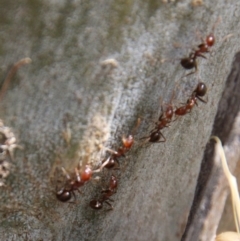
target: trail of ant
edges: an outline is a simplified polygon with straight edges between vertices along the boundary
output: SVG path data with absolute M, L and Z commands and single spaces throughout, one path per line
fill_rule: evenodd
M 109 185 L 108 189 L 104 190 L 102 190 L 102 194 L 100 198 L 96 199 L 93 199 L 89 204 L 91 208 L 96 209 L 101 209 L 103 205 L 103 203 L 107 203 L 110 207 L 109 211 L 113 208 L 109 201 L 113 201 L 109 198 L 116 192 L 116 189 L 118 184 L 117 177 L 120 177 L 121 173 L 123 170 L 121 166 L 121 170 L 120 169 L 120 166 L 119 159 L 122 158 L 126 158 L 126 154 L 130 151 L 134 144 L 134 137 L 139 126 L 141 121 L 142 120 L 138 119 L 137 123 L 131 132 L 132 133 L 127 136 L 122 136 L 122 145 L 120 145 L 120 147 L 115 150 L 107 148 L 105 148 L 108 153 L 109 151 L 110 155 L 102 161 L 102 164 L 98 170 L 99 172 L 105 169 L 110 170 L 111 172 L 110 178 Z M 121 171 L 121 172 L 117 174 L 118 175 L 112 173 L 116 171 L 116 170 L 120 170 Z M 104 180 L 108 176 L 109 176 L 106 172 L 104 175 Z
M 0 90 L 0 101 L 2 100 L 6 93 L 9 87 L 11 81 L 14 76 L 20 67 L 21 67 L 27 64 L 31 63 L 32 60 L 31 59 L 27 57 L 28 58 L 24 58 L 15 63 L 11 68 L 8 73 L 6 77 Z

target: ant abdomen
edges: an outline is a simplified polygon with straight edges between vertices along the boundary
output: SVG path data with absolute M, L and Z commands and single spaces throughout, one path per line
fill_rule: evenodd
M 81 181 L 84 182 L 89 181 L 91 179 L 93 171 L 92 172 L 92 168 L 87 165 L 86 165 L 84 170 L 80 172 Z
M 66 202 L 70 200 L 72 196 L 70 191 L 64 190 L 66 189 L 62 189 L 58 191 L 57 190 L 56 196 L 58 200 L 62 202 Z
M 207 46 L 212 47 L 215 43 L 215 38 L 213 34 L 212 33 L 210 34 L 206 37 L 206 40 Z
M 164 137 L 162 133 L 158 130 L 157 130 L 153 132 L 152 132 L 149 137 L 149 142 L 154 142 L 152 143 L 161 142 L 165 142 L 165 138 Z M 164 139 L 164 140 L 160 141 L 159 141 L 161 138 L 162 136 Z

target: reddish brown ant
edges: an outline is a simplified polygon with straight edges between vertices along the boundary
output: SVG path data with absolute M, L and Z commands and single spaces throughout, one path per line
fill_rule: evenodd
M 131 148 L 134 142 L 134 139 L 132 135 L 127 136 L 129 137 L 122 137 L 122 142 L 123 146 L 122 146 L 117 149 L 117 151 L 110 149 L 106 148 L 106 150 L 112 153 L 108 158 L 103 160 L 102 163 L 102 164 L 99 169 L 93 171 L 95 172 L 99 172 L 104 168 L 111 169 L 116 168 L 117 170 L 117 165 L 118 167 L 119 163 L 118 159 L 121 157 L 125 157 L 125 153 L 129 151 Z
M 204 103 L 206 103 L 208 102 L 204 100 L 200 97 L 202 97 L 206 94 L 207 90 L 207 88 L 205 84 L 201 82 L 199 82 L 195 90 L 193 92 L 191 96 L 187 101 L 185 105 L 180 107 L 175 110 L 175 115 L 181 116 L 191 112 L 192 108 L 196 105 L 197 105 L 197 99 Z
M 124 136 L 122 138 L 122 146 L 117 149 L 117 151 L 110 149 L 107 148 L 105 149 L 111 153 L 112 153 L 107 159 L 102 161 L 102 164 L 101 167 L 97 170 L 101 171 L 104 167 L 110 169 L 111 169 L 117 166 L 119 163 L 118 159 L 121 157 L 125 157 L 125 155 L 132 147 L 134 143 L 134 138 L 132 134 L 131 134 L 127 136 L 128 137 Z M 140 119 L 138 119 L 137 124 L 133 131 L 134 134 L 140 124 Z
M 186 75 L 189 75 L 195 73 L 197 70 L 197 60 L 196 62 L 197 57 L 201 57 L 206 59 L 206 57 L 202 54 L 204 53 L 208 53 L 209 51 L 209 47 L 211 47 L 213 46 L 215 42 L 215 38 L 213 34 L 209 34 L 204 42 L 199 45 L 197 50 L 191 52 L 188 57 L 184 58 L 182 58 L 180 62 L 183 68 L 187 69 L 191 69 L 195 68 L 195 71 L 194 71 Z
M 218 17 L 218 19 L 214 25 L 210 34 L 206 36 L 205 40 L 203 39 L 202 38 L 202 43 L 198 45 L 196 50 L 194 50 L 190 53 L 188 57 L 184 58 L 181 59 L 180 62 L 183 68 L 187 69 L 191 69 L 195 68 L 195 71 L 192 72 L 186 75 L 190 75 L 196 72 L 197 70 L 197 60 L 196 62 L 197 57 L 201 57 L 206 59 L 204 53 L 208 53 L 211 51 L 209 50 L 215 43 L 215 37 L 213 33 L 213 31 L 216 26 L 220 20 Z
M 141 139 L 148 139 L 148 142 L 156 143 L 165 142 L 166 140 L 166 139 L 162 133 L 161 130 L 164 128 L 169 127 L 169 125 L 172 120 L 172 118 L 174 114 L 173 106 L 170 103 L 165 110 L 164 112 L 163 107 L 161 107 L 161 113 L 158 119 L 158 122 L 155 122 L 155 128 L 151 131 L 149 136 L 140 138 Z M 162 136 L 163 140 L 160 140 Z
M 74 190 L 80 192 L 79 189 L 82 186 L 88 181 L 91 179 L 93 171 L 89 165 L 85 165 L 84 168 L 80 169 L 79 168 L 75 168 L 75 175 L 74 179 L 70 177 L 70 176 L 63 167 L 62 170 L 65 175 L 67 179 L 65 186 L 56 192 L 56 196 L 59 201 L 65 202 L 69 201 L 72 197 L 72 195 L 76 198 Z
M 167 104 L 165 110 L 161 104 L 161 114 L 160 114 L 157 122 L 154 122 L 155 126 L 150 132 L 149 136 L 143 137 L 139 139 L 147 139 L 147 142 L 156 143 L 165 142 L 166 140 L 166 139 L 162 133 L 161 131 L 165 128 L 170 126 L 170 123 L 175 120 L 172 120 L 174 115 L 174 108 L 172 104 L 172 100 L 173 100 L 175 95 L 175 91 L 174 89 L 170 102 Z M 176 87 L 178 88 L 179 87 L 175 86 Z M 163 138 L 163 140 L 160 139 Z M 144 141 L 143 145 L 145 143 Z
M 116 193 L 116 191 L 118 184 L 117 178 L 113 175 L 112 174 L 109 183 L 108 189 L 104 190 L 102 190 L 102 195 L 99 199 L 95 199 L 91 201 L 90 200 L 89 206 L 94 209 L 98 210 L 102 208 L 104 202 L 110 206 L 110 209 L 108 210 L 112 210 L 113 208 L 113 207 L 109 201 L 114 201 L 110 199 L 111 196 Z

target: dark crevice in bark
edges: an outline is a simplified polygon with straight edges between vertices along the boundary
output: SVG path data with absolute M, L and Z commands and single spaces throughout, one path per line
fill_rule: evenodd
M 211 207 L 211 200 L 212 194 L 214 190 L 218 180 L 218 171 L 214 168 L 213 163 L 214 146 L 213 143 L 208 143 L 205 149 L 204 156 L 202 162 L 194 197 L 193 203 L 191 209 L 186 228 L 181 240 L 183 241 L 192 240 L 198 240 L 199 235 L 203 227 L 204 220 L 208 213 Z M 220 102 L 219 102 L 217 114 L 215 118 L 212 134 L 219 137 L 224 145 L 228 139 L 229 135 L 231 131 L 236 117 L 239 111 L 240 107 L 240 51 L 235 56 L 231 71 L 227 79 L 226 84 Z

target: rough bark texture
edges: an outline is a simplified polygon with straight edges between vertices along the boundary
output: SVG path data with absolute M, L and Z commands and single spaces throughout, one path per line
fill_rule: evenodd
M 174 241 L 187 238 L 190 234 L 197 241 L 203 226 L 195 224 L 194 214 L 198 213 L 199 202 L 206 197 L 202 191 L 211 175 L 210 165 L 204 166 L 205 160 L 202 165 L 204 176 L 202 181 L 200 171 L 206 145 L 212 132 L 216 115 L 227 78 L 230 74 L 235 54 L 239 51 L 240 20 L 240 4 L 236 1 L 209 1 L 198 7 L 193 7 L 189 0 L 165 4 L 159 1 L 37 1 L 24 1 L 2 0 L 0 4 L 0 53 L 1 79 L 3 80 L 9 65 L 26 56 L 32 58 L 32 64 L 21 68 L 1 103 L 0 114 L 5 124 L 13 128 L 24 148 L 16 152 L 11 173 L 0 193 L 0 236 L 2 240 L 146 240 Z M 144 145 L 138 140 L 125 161 L 121 160 L 121 175 L 117 173 L 119 180 L 119 188 L 114 197 L 114 211 L 101 210 L 97 211 L 89 209 L 88 202 L 101 192 L 101 184 L 87 184 L 82 195 L 77 193 L 76 204 L 60 203 L 54 196 L 55 186 L 51 180 L 56 176 L 55 168 L 63 166 L 72 172 L 80 159 L 95 166 L 99 164 L 99 144 L 112 148 L 119 147 L 121 135 L 130 133 L 134 128 L 137 118 L 141 117 L 142 121 L 136 135 L 136 140 L 147 135 L 154 125 L 151 120 L 157 120 L 160 112 L 160 98 L 167 103 L 173 98 L 172 103 L 177 106 L 186 101 L 200 79 L 208 85 L 208 104 L 200 103 L 191 113 L 176 120 L 163 133 L 167 140 L 163 143 Z M 186 72 L 177 61 L 166 61 L 162 63 L 162 59 L 174 60 L 188 55 L 191 48 L 200 43 L 199 31 L 204 38 L 211 31 L 219 16 L 222 20 L 213 31 L 217 40 L 206 60 L 199 60 L 199 70 L 197 74 L 180 79 Z M 233 113 L 232 120 L 228 122 L 222 121 L 219 128 L 230 127 L 222 136 L 220 131 L 216 133 L 226 142 L 239 106 L 231 102 L 223 113 Z M 69 146 L 63 136 L 69 126 L 72 134 Z M 175 42 L 180 42 L 183 48 L 173 48 Z M 235 78 L 235 85 L 239 88 L 239 78 Z M 235 94 L 236 103 L 239 103 L 239 95 Z M 197 226 L 192 234 L 191 225 Z M 234 34 L 229 38 L 224 38 L 229 34 Z M 206 205 L 206 209 L 210 211 L 211 207 Z M 223 99 L 227 99 L 231 91 Z M 106 171 L 102 176 L 109 175 Z M 189 219 L 189 212 L 193 208 Z

